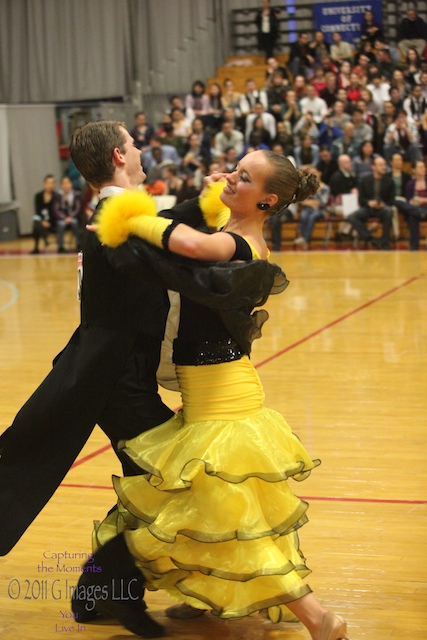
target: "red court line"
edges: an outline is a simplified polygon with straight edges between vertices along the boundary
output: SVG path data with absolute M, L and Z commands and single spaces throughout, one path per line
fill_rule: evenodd
M 268 363 L 284 354 L 294 348 L 306 342 L 312 338 L 361 311 L 381 300 L 402 288 L 425 276 L 425 274 L 419 274 L 421 275 L 415 276 L 367 302 L 359 306 L 327 324 L 294 343 L 270 356 L 256 365 L 256 368 L 260 367 L 267 363 Z
M 358 498 L 314 496 L 299 496 L 302 500 L 317 501 L 348 502 L 363 503 L 397 504 L 427 504 L 427 500 L 417 500 L 395 499 Z M 90 485 L 78 484 L 64 483 L 59 486 L 70 488 L 93 489 L 113 490 L 113 486 L 97 485 Z
M 97 450 L 75 461 L 71 467 L 71 469 L 82 464 L 87 461 L 93 458 L 111 448 L 111 444 L 108 444 Z
M 415 276 L 367 302 L 352 310 L 340 317 L 334 320 L 320 328 L 272 355 L 255 365 L 255 368 L 259 368 L 268 363 L 323 332 L 348 318 L 362 310 L 374 304 L 402 288 L 423 277 L 426 274 L 419 274 L 421 275 Z M 73 468 L 100 454 L 109 449 L 112 445 L 107 445 L 76 461 L 71 468 Z

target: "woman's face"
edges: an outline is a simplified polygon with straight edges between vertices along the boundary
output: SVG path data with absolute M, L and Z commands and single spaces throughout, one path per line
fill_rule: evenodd
M 212 84 L 210 88 L 210 95 L 214 97 L 218 96 L 220 92 L 220 88 L 219 85 L 215 84 Z
M 263 151 L 255 151 L 243 157 L 238 164 L 236 170 L 226 176 L 227 184 L 220 197 L 223 203 L 230 208 L 232 212 L 247 214 L 253 213 L 257 208 L 257 203 L 268 202 L 272 207 L 277 201 L 277 196 L 274 194 L 268 194 L 265 190 L 265 186 L 266 180 L 273 170 Z
M 409 49 L 408 52 L 408 60 L 412 62 L 417 62 L 417 52 L 413 49 Z
M 350 72 L 351 67 L 349 62 L 345 61 L 341 64 L 341 72 L 345 74 L 349 74 Z
M 419 161 L 416 163 L 415 170 L 415 176 L 418 178 L 423 178 L 426 174 L 426 169 L 425 165 L 423 161 Z
M 193 86 L 193 92 L 198 95 L 200 95 L 203 93 L 204 89 L 202 85 L 197 83 L 194 85 Z

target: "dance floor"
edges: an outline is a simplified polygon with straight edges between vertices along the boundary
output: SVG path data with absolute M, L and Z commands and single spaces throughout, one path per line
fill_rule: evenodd
M 323 605 L 347 618 L 351 640 L 427 640 L 427 474 L 426 453 L 427 407 L 427 252 L 383 251 L 283 252 L 272 256 L 285 270 L 291 282 L 286 292 L 269 300 L 266 306 L 270 314 L 262 340 L 256 342 L 252 357 L 265 388 L 267 405 L 283 413 L 312 456 L 323 462 L 304 483 L 291 482 L 294 492 L 309 500 L 309 523 L 300 530 L 301 546 L 312 572 L 307 581 Z M 91 551 L 92 520 L 101 519 L 114 502 L 110 475 L 121 470 L 104 434 L 97 427 L 53 498 L 9 555 L 0 559 L 0 639 L 5 640 L 50 640 L 58 637 L 115 640 L 127 639 L 132 635 L 114 622 L 84 625 L 70 617 L 69 591 L 79 578 L 80 555 Z M 78 323 L 76 255 L 0 256 L 0 432 L 8 427 L 15 414 L 50 369 L 52 359 L 65 344 Z M 173 602 L 163 592 L 151 592 L 146 599 L 155 619 L 165 623 L 170 637 L 186 640 L 307 640 L 310 636 L 301 624 L 273 624 L 256 615 L 237 621 L 224 621 L 207 614 L 193 621 L 168 621 L 162 611 Z M 180 406 L 179 394 L 164 392 L 163 397 L 172 408 Z

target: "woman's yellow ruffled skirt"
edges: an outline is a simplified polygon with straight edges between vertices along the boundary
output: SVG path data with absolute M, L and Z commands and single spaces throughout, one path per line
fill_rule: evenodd
M 285 604 L 310 592 L 303 579 L 309 572 L 300 548 L 297 531 L 307 520 L 307 503 L 295 496 L 288 484 L 288 478 L 303 480 L 320 461 L 311 460 L 298 438 L 294 435 L 281 414 L 262 406 L 263 394 L 257 374 L 247 358 L 235 362 L 201 367 L 179 367 L 178 371 L 183 397 L 191 397 L 190 416 L 201 415 L 202 420 L 189 420 L 185 409 L 163 424 L 125 443 L 124 451 L 147 474 L 113 479 L 118 498 L 118 509 L 110 514 L 95 533 L 95 544 L 101 545 L 118 532 L 125 531 L 126 542 L 144 575 L 149 589 L 164 589 L 176 599 L 224 618 L 238 618 L 267 607 L 272 620 L 294 618 Z M 227 408 L 233 419 L 217 419 Z M 217 389 L 209 398 L 203 389 Z

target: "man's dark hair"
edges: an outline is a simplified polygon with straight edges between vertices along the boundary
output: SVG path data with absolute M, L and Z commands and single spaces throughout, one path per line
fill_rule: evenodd
M 114 175 L 114 168 L 113 157 L 114 149 L 118 148 L 121 153 L 125 153 L 125 137 L 121 129 L 125 125 L 117 121 L 99 121 L 87 123 L 73 132 L 69 148 L 71 157 L 80 173 L 88 183 L 95 187 L 100 187 L 105 183 L 110 181 Z

